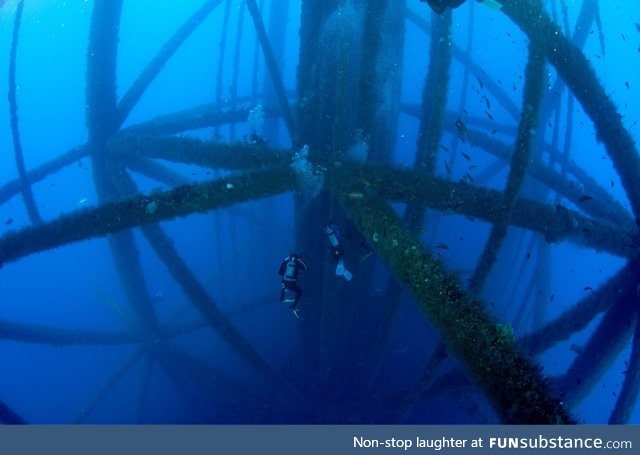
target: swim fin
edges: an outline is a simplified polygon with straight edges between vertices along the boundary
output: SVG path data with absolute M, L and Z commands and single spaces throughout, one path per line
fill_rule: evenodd
M 352 278 L 352 274 L 345 268 L 344 263 L 342 259 L 340 259 L 336 267 L 336 272 L 335 272 L 337 276 L 342 276 L 346 281 L 350 281 Z

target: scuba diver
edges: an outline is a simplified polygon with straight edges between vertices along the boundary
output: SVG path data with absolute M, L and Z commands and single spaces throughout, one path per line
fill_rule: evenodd
M 350 281 L 352 278 L 352 274 L 345 268 L 344 261 L 344 253 L 341 242 L 341 235 L 339 227 L 335 224 L 332 223 L 325 226 L 324 231 L 330 244 L 330 252 L 336 262 L 337 262 L 335 274 L 338 276 L 342 276 L 346 281 Z
M 278 274 L 282 277 L 279 301 L 283 303 L 288 303 L 289 307 L 297 318 L 300 318 L 299 310 L 296 308 L 300 300 L 302 293 L 302 289 L 297 283 L 299 272 L 306 272 L 306 265 L 301 256 L 295 253 L 292 253 L 283 260 L 279 268 Z

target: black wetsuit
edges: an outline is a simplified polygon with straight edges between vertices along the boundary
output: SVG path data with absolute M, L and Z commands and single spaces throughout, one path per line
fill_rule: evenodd
M 302 259 L 297 255 L 293 254 L 285 258 L 281 264 L 278 272 L 281 277 L 282 275 L 280 298 L 280 302 L 291 301 L 287 299 L 287 291 L 293 292 L 294 296 L 293 300 L 290 304 L 290 309 L 295 309 L 300 300 L 302 293 L 302 289 L 297 283 L 299 273 L 306 271 L 306 265 Z

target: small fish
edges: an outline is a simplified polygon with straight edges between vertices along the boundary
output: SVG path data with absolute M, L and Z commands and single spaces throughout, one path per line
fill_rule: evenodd
M 626 37 L 624 33 L 621 33 L 622 40 L 626 42 L 627 41 Z
M 452 172 L 449 164 L 448 164 L 447 160 L 444 160 L 444 163 L 445 169 L 448 175 L 451 175 Z
M 614 187 L 615 184 L 613 180 L 611 180 L 610 183 L 611 187 Z
M 582 289 L 585 291 L 591 291 L 594 289 L 590 286 L 586 286 Z
M 461 152 L 461 154 L 467 161 L 471 161 L 471 156 L 464 152 Z
M 588 195 L 584 195 L 579 198 L 579 202 L 585 202 L 593 199 L 593 197 Z
M 479 78 L 477 78 L 477 80 L 479 84 L 481 89 L 485 88 L 484 87 L 484 85 L 483 81 Z
M 484 101 L 487 108 L 488 109 L 490 109 L 491 105 L 489 99 L 485 96 L 483 95 L 481 99 L 482 100 Z
M 364 196 L 365 195 L 361 192 L 357 192 L 355 191 L 353 192 L 347 193 L 346 196 L 352 199 L 362 199 Z
M 14 219 L 12 218 L 8 218 L 5 222 L 4 224 L 7 225 L 11 225 L 14 221 Z
M 365 178 L 361 178 L 362 183 L 367 186 L 371 186 L 371 182 L 369 180 Z
M 494 120 L 494 117 L 487 111 L 485 111 L 485 115 L 491 120 Z
M 479 166 L 475 165 L 471 165 L 467 168 L 470 170 L 474 170 Z
M 475 180 L 468 172 L 464 174 L 464 178 L 470 182 L 474 182 Z
M 373 253 L 372 251 L 369 251 L 366 255 L 361 258 L 360 260 L 361 264 L 363 262 L 370 257 Z
M 450 149 L 444 145 L 440 145 L 440 146 L 444 151 L 449 152 L 450 152 Z
M 531 257 L 531 252 L 527 252 L 526 257 L 526 258 L 528 261 Z
M 449 246 L 447 244 L 439 242 L 436 246 L 436 248 L 446 250 L 450 249 L 449 248 Z
M 640 23 L 635 23 L 636 30 L 640 33 Z
M 464 124 L 460 118 L 458 118 L 455 123 L 455 126 L 457 130 L 462 137 L 464 137 L 468 136 L 468 129 L 465 124 Z
M 628 81 L 625 81 L 625 85 L 627 89 L 630 89 L 630 85 Z
M 88 199 L 87 198 L 83 198 L 78 201 L 78 205 L 82 205 L 86 203 Z

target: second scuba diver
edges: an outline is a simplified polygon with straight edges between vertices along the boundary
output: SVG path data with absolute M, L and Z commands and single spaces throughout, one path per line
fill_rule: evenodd
M 344 262 L 344 253 L 341 242 L 341 233 L 339 227 L 335 224 L 332 223 L 325 226 L 324 230 L 330 245 L 330 252 L 337 264 L 335 274 L 342 277 L 349 282 L 352 278 L 352 274 L 346 268 Z

